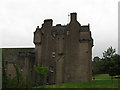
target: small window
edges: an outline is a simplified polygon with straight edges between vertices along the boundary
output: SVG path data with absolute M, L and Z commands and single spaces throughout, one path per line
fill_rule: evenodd
M 52 58 L 55 58 L 55 52 L 52 52 Z
M 52 52 L 52 54 L 55 54 L 55 52 Z
M 67 35 L 69 35 L 69 31 L 67 31 Z
M 55 55 L 53 55 L 52 58 L 55 58 Z
M 50 66 L 50 72 L 53 73 L 54 72 L 53 68 L 54 70 L 53 66 Z

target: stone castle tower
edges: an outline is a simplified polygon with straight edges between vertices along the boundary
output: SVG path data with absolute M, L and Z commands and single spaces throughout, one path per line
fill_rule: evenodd
M 70 18 L 70 23 L 67 25 L 62 26 L 64 25 L 59 24 L 55 26 L 52 26 L 53 21 L 50 19 L 44 20 L 44 23 L 41 28 L 37 27 L 35 32 L 34 33 L 35 54 L 35 64 L 38 64 L 43 65 L 49 67 L 50 72 L 46 79 L 46 82 L 49 83 L 55 83 L 74 82 L 86 82 L 91 81 L 92 75 L 92 70 L 91 66 L 92 58 L 92 54 L 93 40 L 91 36 L 91 33 L 89 25 L 87 25 L 81 26 L 81 25 L 77 20 L 77 13 L 71 13 Z

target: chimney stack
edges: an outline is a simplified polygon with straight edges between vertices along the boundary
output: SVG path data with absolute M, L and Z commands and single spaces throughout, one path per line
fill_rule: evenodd
M 51 19 L 47 19 L 45 20 L 44 21 L 44 25 L 47 26 L 52 26 L 53 20 Z
M 77 13 L 72 13 L 70 14 L 71 20 L 72 21 L 77 21 Z

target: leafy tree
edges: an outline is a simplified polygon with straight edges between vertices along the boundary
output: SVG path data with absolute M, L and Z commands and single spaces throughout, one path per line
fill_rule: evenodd
M 28 79 L 26 75 L 23 75 L 21 71 L 20 72 L 20 68 L 18 64 L 14 62 L 13 64 L 16 71 L 16 77 L 13 78 L 15 78 L 14 81 L 15 79 L 17 83 L 16 87 L 18 88 L 22 88 L 20 87 L 25 88 L 31 88 L 32 86 L 32 81 Z
M 15 63 L 13 63 L 14 67 L 16 71 L 16 76 L 18 84 L 19 84 L 21 75 L 18 65 Z
M 103 62 L 99 57 L 94 57 L 92 64 L 92 71 L 93 75 L 100 74 L 104 73 L 104 69 Z
M 13 65 L 15 69 L 16 75 L 15 77 L 11 77 L 7 75 L 6 68 L 4 68 L 8 65 L 3 65 L 3 79 L 2 83 L 3 81 L 3 86 L 1 87 L 6 88 L 28 88 L 32 87 L 32 86 L 31 82 L 26 80 L 25 77 L 27 76 L 23 76 L 23 75 L 20 70 L 18 65 L 14 62 Z
M 92 71 L 93 75 L 97 74 L 99 70 L 99 63 L 98 63 L 100 58 L 98 57 L 94 57 L 92 64 Z
M 111 76 L 120 75 L 120 55 L 116 54 L 111 58 L 111 62 L 109 63 L 109 67 L 108 74 Z
M 119 55 L 115 53 L 117 51 L 111 47 L 110 47 L 105 51 L 103 53 L 103 58 L 99 59 L 101 58 L 97 57 L 94 58 L 92 63 L 93 63 L 92 67 L 93 75 L 98 74 L 107 73 L 111 76 L 120 75 L 120 55 Z
M 103 58 L 101 59 L 103 63 L 104 69 L 105 72 L 103 73 L 109 73 L 111 68 L 110 67 L 111 64 L 113 60 L 112 59 L 112 58 L 116 53 L 115 54 L 116 50 L 111 47 L 110 47 L 105 51 L 103 53 Z
M 111 47 L 113 46 L 109 47 L 106 51 L 103 52 L 103 58 L 105 59 L 110 58 L 114 55 L 115 55 L 116 50 Z
M 37 66 L 34 66 L 35 71 L 39 74 L 40 80 L 40 84 L 44 84 L 44 80 L 48 73 L 49 69 L 48 67 L 39 65 L 35 65 Z

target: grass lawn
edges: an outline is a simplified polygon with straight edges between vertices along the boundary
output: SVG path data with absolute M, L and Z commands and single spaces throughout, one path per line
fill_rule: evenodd
M 87 83 L 80 82 L 70 83 L 65 83 L 50 85 L 45 85 L 37 87 L 34 88 L 120 88 L 120 80 L 92 80 L 91 82 Z M 111 79 L 111 75 L 110 77 L 109 74 L 99 74 L 95 76 L 95 79 Z
M 37 87 L 34 88 L 120 88 L 120 80 L 94 80 L 88 83 L 79 82 L 75 83 L 66 83 L 51 85 L 45 85 Z
M 94 76 L 96 80 L 97 79 L 111 79 L 111 75 L 110 77 L 109 74 L 99 74 Z M 119 76 L 115 76 L 113 77 L 117 77 Z
M 99 75 L 95 75 L 95 79 L 111 79 L 111 75 L 110 77 L 109 74 L 97 74 Z

